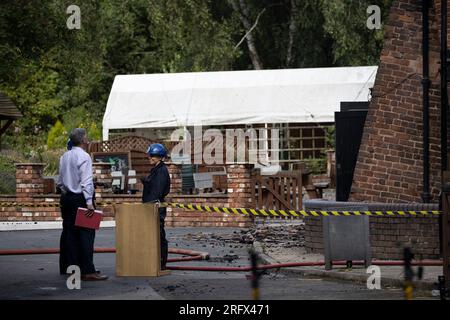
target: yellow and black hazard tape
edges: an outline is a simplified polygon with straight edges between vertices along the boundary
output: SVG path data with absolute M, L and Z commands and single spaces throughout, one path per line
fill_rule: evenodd
M 13 202 L 0 202 L 0 208 L 3 207 L 25 207 L 29 208 L 36 207 L 58 207 L 60 206 L 59 203 L 55 202 L 37 203 L 31 203 Z
M 168 203 L 161 203 L 162 206 L 182 208 L 185 209 L 198 211 L 211 212 L 248 215 L 270 217 L 294 217 L 298 218 L 305 217 L 334 216 L 433 216 L 441 214 L 441 212 L 436 210 L 428 211 L 333 211 L 311 210 L 279 210 L 281 209 L 273 210 L 269 209 L 265 210 L 261 209 L 241 208 L 233 208 L 209 206 L 194 204 Z
M 189 204 L 165 202 L 163 203 L 159 203 L 160 207 L 169 207 L 185 209 L 193 211 L 220 213 L 235 214 L 239 214 L 251 216 L 272 217 L 292 217 L 297 218 L 308 217 L 331 216 L 391 216 L 433 216 L 440 215 L 441 211 L 434 210 L 412 211 L 339 211 L 307 210 L 282 210 L 278 209 L 274 210 L 270 209 L 234 208 L 211 206 L 195 204 Z M 59 207 L 59 203 L 55 202 L 43 203 L 30 203 L 8 202 L 0 202 L 0 208 L 3 207 Z M 110 206 L 116 204 L 136 204 L 136 202 L 110 202 L 103 201 L 95 204 L 100 207 Z

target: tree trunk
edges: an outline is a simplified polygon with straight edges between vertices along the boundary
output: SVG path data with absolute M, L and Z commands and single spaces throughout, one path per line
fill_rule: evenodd
M 296 0 L 291 0 L 291 12 L 289 28 L 289 38 L 287 51 L 286 62 L 286 67 L 291 67 L 293 59 L 293 47 L 295 36 L 297 32 L 296 20 L 298 11 L 298 6 L 297 8 Z
M 263 69 L 263 65 L 256 48 L 255 39 L 251 32 L 256 25 L 258 18 L 256 21 L 254 26 L 250 23 L 249 12 L 247 4 L 244 0 L 239 0 L 239 5 L 236 0 L 229 0 L 229 2 L 238 15 L 240 20 L 244 27 L 246 31 L 246 38 L 250 56 L 254 69 L 258 70 Z

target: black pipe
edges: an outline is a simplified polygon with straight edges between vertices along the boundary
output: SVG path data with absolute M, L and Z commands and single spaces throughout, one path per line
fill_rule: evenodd
M 446 172 L 448 165 L 448 159 L 447 152 L 448 154 L 447 139 L 447 114 L 448 104 L 447 61 L 447 0 L 441 0 L 441 170 Z M 442 181 L 443 183 L 446 181 Z
M 444 181 L 444 173 L 448 168 L 448 159 L 447 152 L 448 154 L 447 141 L 447 116 L 448 100 L 447 65 L 447 0 L 441 0 L 441 26 L 440 35 L 441 41 L 440 45 L 441 71 L 441 139 L 441 187 L 444 188 L 446 181 Z M 440 249 L 440 253 L 443 254 L 443 241 L 442 243 L 443 231 L 442 218 L 440 215 L 439 220 L 439 229 Z M 440 203 L 440 208 L 442 211 L 443 205 L 443 200 L 444 192 L 441 192 Z
M 423 61 L 423 77 L 422 81 L 423 89 L 423 188 L 422 199 L 424 203 L 430 203 L 429 182 L 429 89 L 430 85 L 429 72 L 429 21 L 428 17 L 429 5 L 429 0 L 422 0 L 422 11 L 423 37 L 422 41 Z

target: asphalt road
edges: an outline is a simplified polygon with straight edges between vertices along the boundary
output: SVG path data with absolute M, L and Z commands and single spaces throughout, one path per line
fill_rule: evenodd
M 109 275 L 110 279 L 104 282 L 82 282 L 80 290 L 69 290 L 66 285 L 66 277 L 59 275 L 58 264 L 58 255 L 0 256 L 0 299 L 123 299 L 230 300 L 252 299 L 249 272 L 220 272 L 172 271 L 170 275 L 157 278 L 115 277 L 115 254 L 95 254 L 96 268 Z M 314 278 L 307 278 L 294 274 L 283 274 L 275 270 L 264 274 L 260 282 L 261 299 L 276 300 L 294 300 L 341 299 L 346 300 L 403 299 L 403 292 L 399 289 L 368 290 L 364 285 L 354 283 L 333 281 Z M 176 262 L 171 265 L 232 266 L 249 266 L 248 250 L 251 246 L 231 239 L 240 233 L 239 229 L 221 228 L 168 228 L 167 233 L 170 247 L 210 252 L 211 261 Z M 0 232 L 0 249 L 41 248 L 58 247 L 61 230 L 37 230 L 35 231 L 22 231 Z M 115 243 L 113 228 L 102 228 L 96 235 L 96 247 L 113 247 Z

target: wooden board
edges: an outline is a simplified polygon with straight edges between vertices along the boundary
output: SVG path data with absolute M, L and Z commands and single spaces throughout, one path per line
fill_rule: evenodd
M 160 246 L 159 223 L 159 214 L 156 204 L 114 204 L 116 224 L 116 276 L 157 276 L 161 275 L 160 264 Z

